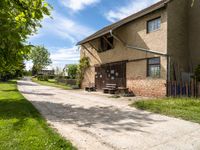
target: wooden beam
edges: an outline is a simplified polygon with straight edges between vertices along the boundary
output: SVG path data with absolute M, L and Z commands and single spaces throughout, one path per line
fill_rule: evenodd
M 108 39 L 103 36 L 103 39 L 112 47 L 110 48 L 114 48 L 113 44 L 108 41 Z
M 90 42 L 89 41 L 89 45 L 98 52 L 100 51 Z
M 83 44 L 84 45 L 80 45 L 91 55 L 101 64 L 100 60 L 91 52 L 90 53 L 90 49 L 89 51 L 88 48 Z

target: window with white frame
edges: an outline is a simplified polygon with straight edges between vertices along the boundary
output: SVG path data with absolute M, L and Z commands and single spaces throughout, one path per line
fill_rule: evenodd
M 160 17 L 155 19 L 154 19 L 147 22 L 147 33 L 150 33 L 157 30 L 161 28 L 161 18 Z

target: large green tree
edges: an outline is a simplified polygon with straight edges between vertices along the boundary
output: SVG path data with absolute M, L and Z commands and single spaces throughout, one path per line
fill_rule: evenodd
M 43 69 L 51 64 L 52 62 L 50 58 L 50 54 L 47 49 L 42 46 L 37 46 L 35 47 L 34 47 L 31 49 L 30 58 L 32 60 L 33 64 L 33 69 L 32 67 L 33 73 L 34 74 L 36 74 L 38 71 Z
M 36 33 L 38 27 L 42 27 L 40 23 L 44 16 L 46 15 L 50 15 L 50 11 L 51 7 L 44 1 L 46 0 L 1 0 L 0 3 L 0 78 L 4 78 L 4 77 L 9 75 L 10 74 L 14 74 L 21 66 L 21 65 L 29 52 L 31 46 L 27 44 L 27 40 L 29 36 L 35 33 Z
M 70 64 L 72 65 L 68 65 L 67 68 L 67 72 L 70 79 L 75 79 L 77 76 L 78 65 L 74 64 Z

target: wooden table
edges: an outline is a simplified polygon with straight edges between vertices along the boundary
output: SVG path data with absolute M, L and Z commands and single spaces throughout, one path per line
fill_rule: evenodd
M 127 94 L 129 89 L 130 88 L 122 87 L 118 87 L 118 93 L 121 94 Z

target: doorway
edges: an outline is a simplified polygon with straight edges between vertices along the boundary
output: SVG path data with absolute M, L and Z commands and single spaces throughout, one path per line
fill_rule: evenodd
M 126 61 L 122 61 L 124 62 L 120 62 L 105 64 L 98 67 L 95 67 L 95 73 L 96 71 L 95 78 L 95 84 L 97 88 L 97 89 L 101 89 L 106 87 L 106 84 L 117 84 L 118 87 L 126 87 Z

